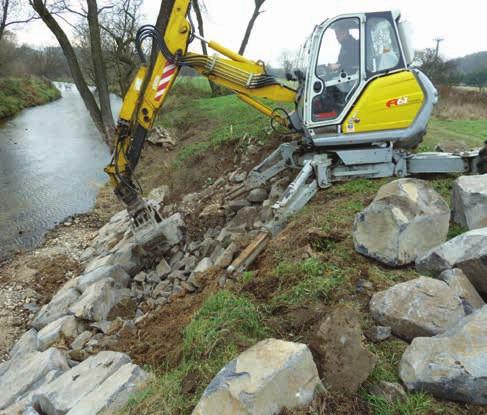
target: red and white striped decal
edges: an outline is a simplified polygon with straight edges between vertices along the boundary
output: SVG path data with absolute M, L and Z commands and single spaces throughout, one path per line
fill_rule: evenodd
M 155 95 L 155 101 L 159 101 L 165 92 L 169 85 L 173 76 L 177 69 L 176 65 L 172 64 L 168 62 L 164 68 L 163 71 L 161 78 L 158 85 L 156 94 Z

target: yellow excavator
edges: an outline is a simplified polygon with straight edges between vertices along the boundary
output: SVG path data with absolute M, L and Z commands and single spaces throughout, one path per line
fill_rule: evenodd
M 132 218 L 135 231 L 162 220 L 157 210 L 143 199 L 133 177 L 145 140 L 182 67 L 188 66 L 215 83 L 231 90 L 244 102 L 269 117 L 273 126 L 282 126 L 301 135 L 300 140 L 282 144 L 260 164 L 254 168 L 238 193 L 255 188 L 286 169 L 293 168 L 299 172 L 282 197 L 274 206 L 275 218 L 267 225 L 268 233 L 276 233 L 289 215 L 303 207 L 319 189 L 329 187 L 333 182 L 357 178 L 402 177 L 423 173 L 483 173 L 487 171 L 487 153 L 485 149 L 456 154 L 444 153 L 413 153 L 409 152 L 421 142 L 434 106 L 438 98 L 436 89 L 426 75 L 412 65 L 414 56 L 407 24 L 396 11 L 348 14 L 329 19 L 317 25 L 301 51 L 297 66 L 288 77 L 288 81 L 277 79 L 267 72 L 263 62 L 250 60 L 213 41 L 207 41 L 196 34 L 189 15 L 192 0 L 167 0 L 169 12 L 162 31 L 148 24 L 140 28 L 136 38 L 137 49 L 142 63 L 124 99 L 117 125 L 117 142 L 111 163 L 105 169 L 118 196 L 125 204 Z M 187 47 L 196 37 L 217 53 L 213 56 L 189 52 Z M 157 51 L 154 62 L 148 62 L 141 45 L 149 38 Z M 270 107 L 268 101 L 287 104 L 284 108 L 295 107 L 292 112 L 278 106 Z

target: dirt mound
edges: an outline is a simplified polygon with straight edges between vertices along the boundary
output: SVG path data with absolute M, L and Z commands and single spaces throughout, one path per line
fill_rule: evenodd
M 114 345 L 110 345 L 110 350 L 119 351 L 129 354 L 136 363 L 142 365 L 148 365 L 157 370 L 158 368 L 170 369 L 178 365 L 182 355 L 182 349 L 183 331 L 196 311 L 200 308 L 206 298 L 218 289 L 217 276 L 213 273 L 207 273 L 204 291 L 187 296 L 177 298 L 170 303 L 153 311 L 148 313 L 146 318 L 138 325 L 135 333 L 122 338 Z

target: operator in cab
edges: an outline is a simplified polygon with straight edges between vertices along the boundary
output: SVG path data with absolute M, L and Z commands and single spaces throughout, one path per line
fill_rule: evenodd
M 337 63 L 333 63 L 329 65 L 329 68 L 334 71 L 343 71 L 348 74 L 354 73 L 359 68 L 360 54 L 360 49 L 359 40 L 354 38 L 350 33 L 349 29 L 345 23 L 338 22 L 334 27 L 336 39 L 340 43 L 341 47 Z

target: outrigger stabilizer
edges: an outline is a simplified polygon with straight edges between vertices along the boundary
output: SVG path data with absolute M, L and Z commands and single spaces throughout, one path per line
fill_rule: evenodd
M 273 206 L 273 218 L 263 226 L 262 230 L 252 242 L 234 261 L 226 270 L 229 275 L 244 271 L 264 249 L 270 238 L 282 230 L 290 216 L 302 209 L 313 197 L 319 189 L 326 189 L 336 182 L 360 178 L 404 177 L 425 174 L 482 174 L 487 172 L 487 145 L 482 149 L 456 153 L 426 152 L 414 154 L 402 149 L 395 149 L 393 142 L 375 144 L 361 148 L 344 146 L 320 148 L 319 145 L 312 148 L 304 142 L 297 141 L 282 144 L 251 171 L 245 183 L 227 195 L 227 199 L 233 199 L 254 188 L 264 185 L 267 181 L 289 168 L 300 171 L 285 191 L 280 199 Z

